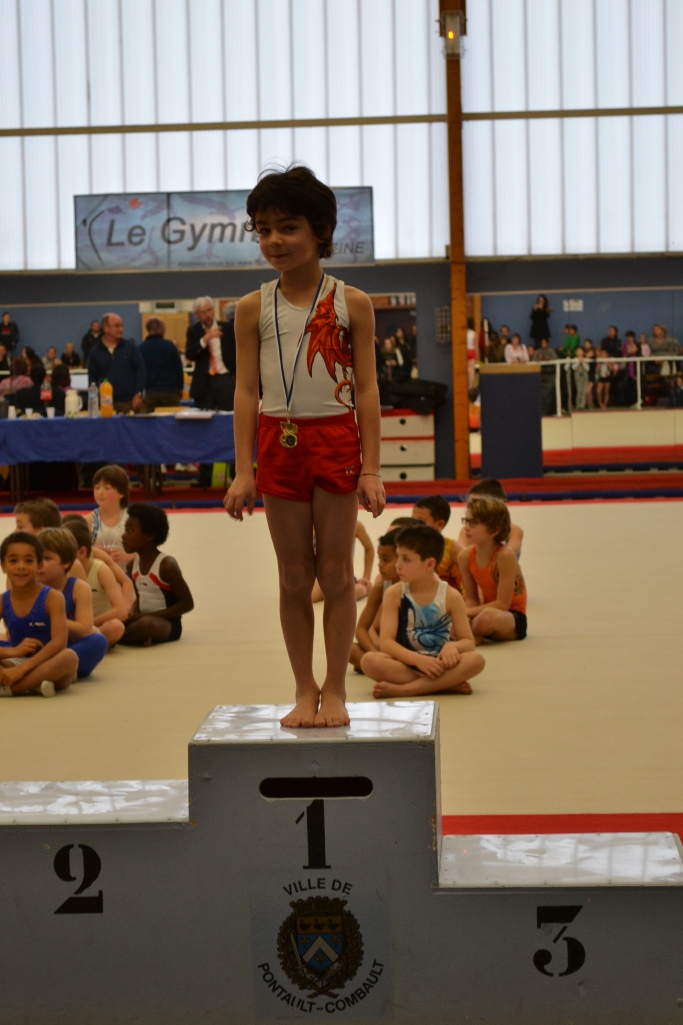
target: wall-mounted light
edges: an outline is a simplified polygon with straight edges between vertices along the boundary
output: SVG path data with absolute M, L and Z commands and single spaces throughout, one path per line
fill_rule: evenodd
M 445 43 L 444 52 L 447 59 L 459 59 L 462 54 L 461 40 L 463 33 L 463 15 L 462 11 L 456 10 L 442 12 L 441 19 L 441 34 L 444 38 Z

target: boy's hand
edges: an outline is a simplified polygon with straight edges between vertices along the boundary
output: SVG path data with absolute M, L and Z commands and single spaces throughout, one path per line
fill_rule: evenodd
M 383 484 L 379 476 L 375 475 L 361 474 L 358 479 L 357 490 L 359 502 L 363 509 L 372 513 L 373 518 L 377 518 L 385 508 L 386 502 L 386 496 Z
M 33 655 L 43 647 L 43 643 L 38 639 L 30 637 L 25 637 L 16 648 L 16 657 L 29 657 Z
M 253 512 L 257 495 L 255 480 L 253 473 L 243 474 L 238 473 L 232 483 L 224 499 L 224 506 L 229 516 L 242 522 L 245 503 L 247 513 L 251 516 Z
M 442 649 L 437 659 L 444 665 L 445 669 L 451 669 L 458 665 L 461 659 L 461 654 L 456 643 L 451 641 L 446 643 Z
M 445 670 L 445 665 L 436 658 L 425 655 L 418 655 L 413 664 L 418 671 L 429 678 L 436 679 L 440 677 Z
M 22 666 L 15 666 L 8 668 L 0 667 L 0 684 L 10 686 L 20 681 L 26 673 Z
M 112 548 L 108 553 L 114 562 L 120 565 L 126 565 L 131 559 L 130 555 L 121 549 L 117 548 Z
M 357 578 L 356 583 L 363 585 L 365 589 L 368 594 L 372 588 L 372 581 L 365 577 L 360 577 L 362 578 Z

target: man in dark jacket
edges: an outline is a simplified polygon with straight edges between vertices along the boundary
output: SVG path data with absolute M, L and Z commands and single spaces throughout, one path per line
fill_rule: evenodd
M 10 356 L 13 356 L 19 340 L 19 330 L 17 325 L 12 321 L 10 313 L 6 311 L 2 315 L 2 321 L 0 324 L 0 341 L 5 347 Z
M 198 408 L 231 411 L 234 407 L 234 399 L 236 364 L 236 353 L 234 327 L 234 322 L 218 321 L 215 317 L 213 300 L 207 295 L 196 299 L 192 309 L 198 321 L 188 328 L 185 355 L 187 360 L 194 363 L 193 379 L 190 394 Z M 199 486 L 209 487 L 211 483 L 212 464 L 201 464 Z
M 145 374 L 143 361 L 138 347 L 134 340 L 123 339 L 123 320 L 115 313 L 107 313 L 102 319 L 102 337 L 91 350 L 88 359 L 88 368 L 89 384 L 95 383 L 98 387 L 105 378 L 113 387 L 114 408 L 118 412 L 126 413 L 132 410 L 137 413 L 144 411 L 145 405 L 143 395 L 145 384 Z
M 95 320 L 91 323 L 89 331 L 83 337 L 81 343 L 81 351 L 84 365 L 87 366 L 89 354 L 92 349 L 102 337 L 102 331 L 99 322 Z
M 145 400 L 147 411 L 152 413 L 158 406 L 177 406 L 181 397 L 184 384 L 184 376 L 181 358 L 174 343 L 164 338 L 165 324 L 160 318 L 152 317 L 145 324 L 148 336 L 139 349 L 145 368 Z

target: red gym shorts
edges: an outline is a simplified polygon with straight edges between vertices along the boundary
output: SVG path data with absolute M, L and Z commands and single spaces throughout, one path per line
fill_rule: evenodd
M 333 494 L 345 494 L 355 491 L 361 466 L 359 435 L 354 413 L 350 411 L 344 414 L 315 418 L 292 418 L 292 423 L 297 425 L 297 445 L 293 448 L 284 447 L 280 442 L 282 432 L 281 423 L 285 418 L 260 415 L 258 425 L 256 485 L 262 493 L 295 501 L 311 502 L 314 486 Z

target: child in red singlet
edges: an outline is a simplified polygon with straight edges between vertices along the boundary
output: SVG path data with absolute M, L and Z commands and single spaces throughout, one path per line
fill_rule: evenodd
M 468 546 L 459 555 L 459 565 L 465 588 L 465 600 L 475 640 L 478 645 L 485 637 L 500 641 L 525 639 L 527 632 L 527 619 L 526 615 L 527 595 L 526 586 L 516 555 L 506 543 L 510 533 L 511 523 L 507 507 L 501 499 L 485 495 L 473 495 L 468 499 L 467 514 L 463 519 Z M 483 603 L 479 597 L 478 587 L 483 597 Z
M 319 261 L 332 255 L 336 213 L 335 194 L 303 166 L 264 175 L 247 199 L 248 227 L 257 233 L 262 254 L 280 276 L 238 302 L 235 319 L 237 370 L 235 401 L 236 476 L 224 502 L 228 513 L 236 520 L 253 511 L 258 488 L 263 494 L 266 514 L 277 557 L 280 582 L 280 613 L 285 641 L 296 682 L 296 706 L 281 722 L 289 727 L 340 726 L 349 722 L 345 704 L 345 677 L 355 629 L 356 611 L 352 550 L 359 502 L 376 517 L 384 509 L 385 497 L 379 474 L 380 409 L 375 367 L 373 306 L 368 296 L 325 273 Z M 316 576 L 325 598 L 324 624 L 328 674 L 320 688 L 314 677 L 312 665 L 314 620 L 311 593 Z M 257 476 L 252 472 L 253 448 L 258 429 Z M 259 415 L 259 379 L 263 390 L 262 409 Z M 315 528 L 316 552 L 311 541 Z

